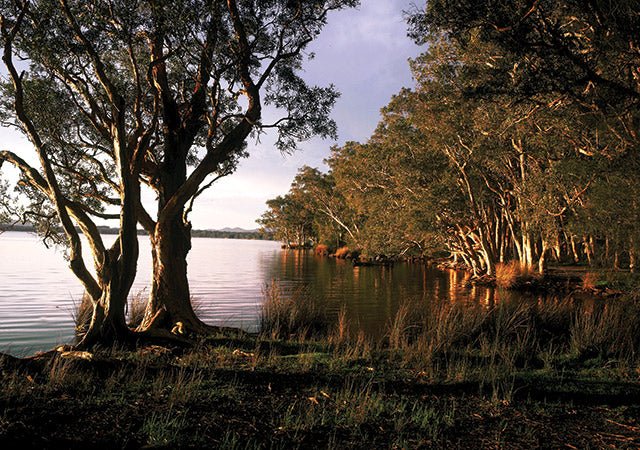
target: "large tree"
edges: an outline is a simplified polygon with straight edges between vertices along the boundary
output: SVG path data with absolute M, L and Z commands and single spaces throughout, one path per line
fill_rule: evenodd
M 314 135 L 334 135 L 336 126 L 327 116 L 337 94 L 332 88 L 309 87 L 298 74 L 305 56 L 303 51 L 325 25 L 328 12 L 356 4 L 357 0 L 271 1 L 246 0 L 118 1 L 33 0 L 2 3 L 3 60 L 8 70 L 10 83 L 3 88 L 3 122 L 21 130 L 33 144 L 41 166 L 37 168 L 14 152 L 4 151 L 0 159 L 11 163 L 21 170 L 20 190 L 30 199 L 25 216 L 35 221 L 60 224 L 68 244 L 71 267 L 94 301 L 94 317 L 81 345 L 88 346 L 129 336 L 124 317 L 126 299 L 135 276 L 138 251 L 136 228 L 138 223 L 150 234 L 153 256 L 153 277 L 149 302 L 140 332 L 159 334 L 180 322 L 182 330 L 204 331 L 208 328 L 196 317 L 190 303 L 186 258 L 191 246 L 189 214 L 195 200 L 213 181 L 232 172 L 246 152 L 247 138 L 272 128 L 278 132 L 277 148 L 290 152 L 298 142 Z M 94 218 L 119 219 L 120 229 L 116 243 L 107 250 L 98 232 Z M 150 214 L 140 200 L 141 185 L 148 186 L 157 196 L 157 211 Z M 87 238 L 94 258 L 94 274 L 86 267 L 76 225 Z M 263 115 L 264 105 L 272 107 Z

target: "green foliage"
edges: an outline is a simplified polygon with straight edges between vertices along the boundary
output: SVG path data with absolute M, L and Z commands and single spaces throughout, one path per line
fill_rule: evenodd
M 605 2 L 489 1 L 479 2 L 427 2 L 426 9 L 408 18 L 413 38 L 428 45 L 428 50 L 410 63 L 416 84 L 413 89 L 404 89 L 383 109 L 380 123 L 368 141 L 333 148 L 328 163 L 333 184 L 332 198 L 341 198 L 341 214 L 319 218 L 321 223 L 349 223 L 348 245 L 370 256 L 430 255 L 445 250 L 478 274 L 495 275 L 496 265 L 513 260 L 526 271 L 543 270 L 549 259 L 634 268 L 640 233 L 637 202 L 638 139 L 637 134 L 639 92 L 636 74 L 640 61 L 630 48 L 637 48 L 638 20 L 627 4 L 617 9 Z M 326 190 L 308 191 L 307 204 L 326 203 Z

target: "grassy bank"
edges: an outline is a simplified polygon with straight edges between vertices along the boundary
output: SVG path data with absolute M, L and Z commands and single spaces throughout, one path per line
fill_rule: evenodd
M 262 335 L 248 338 L 212 337 L 187 350 L 146 347 L 133 352 L 110 349 L 94 353 L 52 352 L 22 361 L 5 355 L 1 361 L 3 383 L 0 387 L 0 444 L 16 443 L 39 448 L 60 445 L 72 448 L 91 445 L 116 447 L 305 448 L 524 448 L 535 447 L 598 448 L 637 448 L 640 444 L 640 338 L 640 302 L 633 298 L 586 302 L 571 300 L 542 303 L 499 305 L 491 308 L 442 302 L 418 313 L 402 307 L 389 323 L 384 338 L 373 341 L 352 330 L 344 313 L 334 322 L 305 302 L 304 295 L 284 297 L 275 285 L 267 290 Z

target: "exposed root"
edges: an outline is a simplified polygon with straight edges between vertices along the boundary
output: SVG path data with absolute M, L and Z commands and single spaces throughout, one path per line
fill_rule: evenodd
M 180 347 L 191 347 L 195 345 L 195 341 L 185 336 L 176 335 L 165 329 L 159 328 L 152 328 L 141 331 L 136 331 L 134 334 L 138 346 L 141 344 L 170 345 L 174 345 Z
M 136 329 L 136 332 L 161 331 L 166 334 L 170 328 L 172 335 L 184 337 L 208 337 L 221 334 L 236 337 L 245 337 L 249 334 L 240 328 L 216 326 L 207 324 L 195 316 L 195 314 L 186 316 L 182 315 L 177 315 L 171 316 L 164 307 L 156 312 L 150 320 L 146 321 Z

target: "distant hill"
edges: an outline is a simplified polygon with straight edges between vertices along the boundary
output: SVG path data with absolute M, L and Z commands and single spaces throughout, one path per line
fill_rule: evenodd
M 198 237 L 236 239 L 247 239 L 270 240 L 274 240 L 273 234 L 262 232 L 258 229 L 248 230 L 236 227 L 234 228 L 224 228 L 220 230 L 192 230 L 192 237 Z M 13 225 L 0 223 L 0 232 L 8 230 L 26 232 L 35 232 L 34 226 L 26 225 L 17 224 Z M 101 234 L 117 234 L 119 229 L 106 226 L 97 226 Z M 139 229 L 138 234 L 143 236 L 147 233 L 143 230 Z
M 253 229 L 249 230 L 237 227 L 229 228 L 230 227 L 227 227 L 213 231 L 229 232 L 238 233 L 255 233 L 259 232 L 259 229 Z

